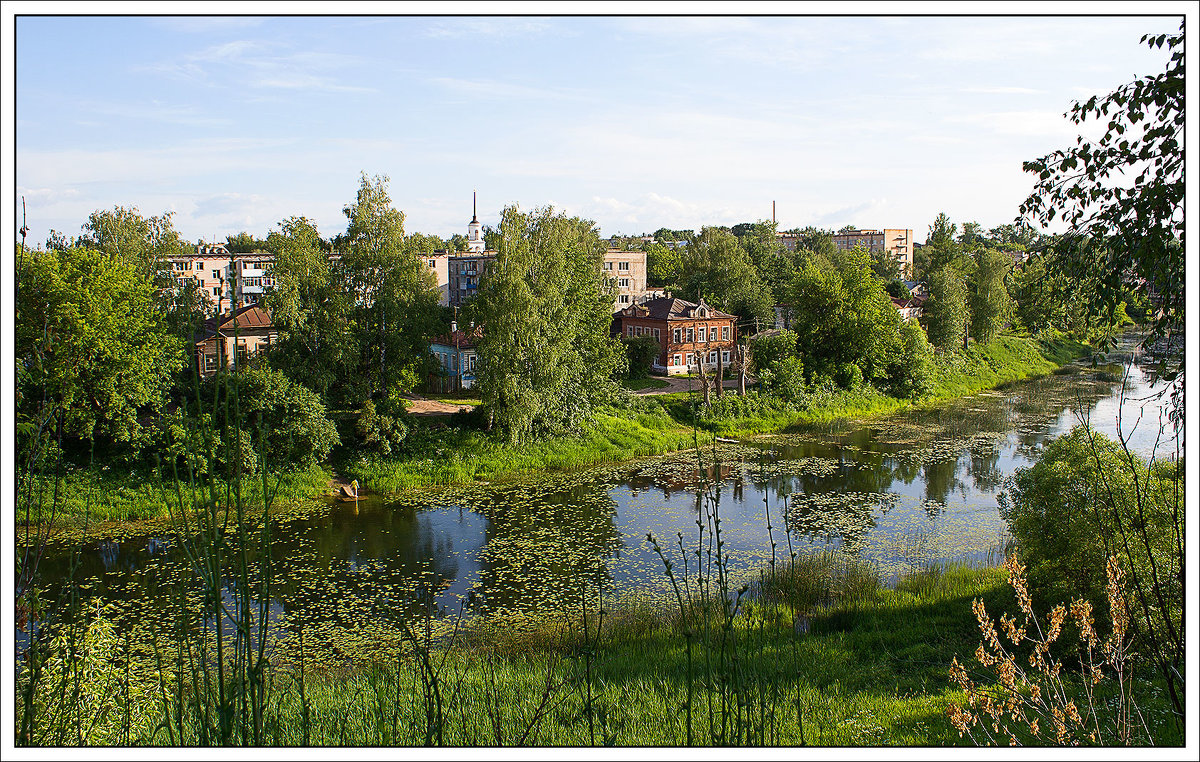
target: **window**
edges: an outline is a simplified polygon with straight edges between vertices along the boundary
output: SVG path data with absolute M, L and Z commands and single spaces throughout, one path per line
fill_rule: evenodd
M 216 354 L 205 354 L 204 358 L 206 371 L 216 371 L 218 363 L 218 358 Z
M 728 365 L 730 361 L 730 354 L 729 350 L 724 350 L 721 352 L 722 364 Z
M 630 296 L 626 294 L 619 296 L 619 304 L 630 304 Z
M 612 267 L 613 263 L 607 261 L 603 263 L 603 269 L 607 271 L 610 271 L 614 268 Z
M 694 343 L 695 339 L 693 326 L 686 329 L 686 343 Z
M 472 354 L 467 356 L 467 370 L 470 372 L 474 372 L 476 365 L 476 355 Z
M 698 329 L 698 342 L 707 342 L 707 327 L 701 325 Z
M 709 354 L 709 358 L 708 363 L 711 364 L 717 364 L 717 350 L 712 350 Z
M 218 280 L 220 276 L 219 275 L 219 270 L 212 270 L 212 277 L 214 280 Z
M 628 326 L 627 329 L 627 336 L 631 337 L 634 336 L 634 326 Z
M 654 327 L 653 331 L 653 335 L 656 340 L 660 340 L 660 329 Z
M 679 366 L 681 363 L 681 356 L 678 354 L 673 354 L 671 361 L 671 365 L 675 366 Z
M 618 269 L 622 271 L 628 271 L 630 268 L 630 262 L 619 262 L 618 265 Z
M 635 329 L 635 335 L 640 337 L 643 333 L 643 327 L 641 326 L 636 326 Z
M 721 340 L 725 341 L 729 340 L 730 336 L 729 337 L 730 330 L 729 326 L 723 326 L 721 329 Z
M 682 328 L 673 328 L 673 343 L 678 344 L 682 342 Z
M 218 296 L 220 296 L 220 292 L 221 290 L 219 286 L 215 287 L 213 287 L 212 291 L 213 295 Z
M 629 278 L 619 278 L 619 288 L 629 288 Z

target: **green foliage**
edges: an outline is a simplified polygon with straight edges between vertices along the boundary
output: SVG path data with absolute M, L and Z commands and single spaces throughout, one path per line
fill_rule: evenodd
M 163 401 L 173 374 L 185 364 L 181 340 L 170 335 L 154 303 L 154 287 L 136 264 L 117 254 L 107 254 L 88 248 L 74 247 L 63 250 L 24 250 L 17 258 L 15 349 L 17 361 L 17 414 L 29 414 L 43 399 L 62 410 L 65 434 L 91 439 L 98 436 L 126 443 L 135 440 L 141 431 L 140 412 L 157 409 Z
M 1164 310 L 1155 324 L 1157 333 L 1165 333 L 1169 325 L 1184 318 L 1185 245 L 1184 204 L 1185 188 L 1183 138 L 1185 123 L 1184 33 L 1182 20 L 1178 35 L 1143 36 L 1142 42 L 1155 49 L 1168 48 L 1169 59 L 1164 73 L 1140 78 L 1107 94 L 1073 104 L 1067 116 L 1075 126 L 1094 120 L 1104 125 L 1103 135 L 1097 140 L 1078 138 L 1075 145 L 1024 163 L 1024 170 L 1037 176 L 1035 188 L 1021 206 L 1021 220 L 1046 226 L 1057 219 L 1069 226 L 1068 238 L 1089 239 L 1090 246 L 1065 248 L 1048 263 L 1081 290 L 1088 314 L 1105 316 L 1109 323 L 1125 291 L 1127 278 L 1143 279 L 1137 287 L 1156 294 Z
M 940 213 L 930 228 L 925 245 L 914 255 L 914 265 L 920 279 L 929 279 L 934 273 L 947 267 L 953 267 L 963 274 L 969 270 L 969 262 L 962 245 L 956 237 L 957 226 L 951 222 L 945 213 Z
M 241 254 L 262 251 L 278 253 L 269 234 L 266 240 L 256 238 L 250 233 L 244 231 L 236 234 L 227 235 L 225 247 L 231 254 Z
M 306 467 L 325 459 L 339 440 L 336 428 L 327 416 L 325 406 L 317 394 L 274 369 L 264 367 L 243 369 L 235 376 L 221 374 L 206 383 L 205 398 L 217 397 L 218 428 L 232 444 L 235 429 L 240 429 L 243 450 L 251 444 L 254 451 L 261 454 L 266 467 L 273 471 L 295 466 Z M 223 404 L 224 394 L 232 394 L 231 386 L 236 382 L 237 406 Z M 250 465 L 249 457 L 243 453 L 244 464 Z M 235 412 L 240 414 L 240 419 L 234 417 Z
M 933 272 L 928 278 L 929 296 L 924 303 L 924 314 L 929 342 L 942 351 L 954 351 L 965 345 L 969 313 L 967 298 L 968 294 L 965 281 L 953 267 L 944 267 Z
M 628 364 L 627 379 L 640 379 L 649 377 L 652 365 L 659 356 L 661 349 L 660 343 L 652 336 L 636 336 L 632 337 L 623 337 L 621 341 L 624 348 Z
M 1131 611 L 1163 639 L 1169 626 L 1181 631 L 1183 604 L 1183 557 L 1176 533 L 1182 528 L 1182 462 L 1164 462 L 1150 468 L 1144 460 L 1125 451 L 1119 444 L 1082 426 L 1050 443 L 1035 466 L 1017 471 L 1013 489 L 1000 508 L 1028 570 L 1030 585 L 1036 596 L 1055 601 L 1082 598 L 1098 606 L 1106 600 L 1106 563 L 1109 555 L 1117 555 L 1131 583 L 1150 604 L 1151 619 L 1146 622 L 1143 612 Z
M 774 302 L 771 293 L 746 253 L 732 234 L 713 227 L 706 227 L 697 235 L 690 239 L 681 257 L 681 273 L 678 296 L 697 303 L 702 297 L 708 304 L 751 323 L 757 319 L 761 324 L 770 325 L 774 323 Z
M 647 285 L 652 288 L 677 284 L 681 271 L 680 250 L 669 248 L 663 244 L 655 242 L 645 248 L 647 259 Z
M 281 222 L 278 230 L 271 233 L 269 239 L 276 256 L 273 272 L 276 286 L 266 296 L 273 324 L 279 329 L 278 342 L 269 356 L 271 363 L 285 372 L 288 376 L 327 397 L 332 386 L 349 375 L 358 363 L 359 353 L 351 319 L 354 302 L 348 289 L 322 247 L 322 242 L 314 223 L 304 217 L 293 217 Z
M 804 363 L 797 357 L 793 355 L 788 355 L 775 360 L 759 371 L 759 379 L 764 389 L 788 402 L 797 402 L 803 397 L 805 390 Z
M 752 224 L 742 223 L 747 226 L 739 236 L 735 227 L 734 233 L 757 271 L 762 282 L 770 289 L 773 300 L 777 303 L 785 301 L 788 287 L 796 272 L 795 260 L 784 247 L 778 236 L 776 223 L 764 220 Z
M 1011 314 L 1013 307 L 1005 282 L 1011 263 L 1008 255 L 995 249 L 981 248 L 975 254 L 976 265 L 969 280 L 970 335 L 979 343 L 989 343 L 998 335 Z
M 75 245 L 79 247 L 94 249 L 112 255 L 118 256 L 137 267 L 145 275 L 152 275 L 160 258 L 186 254 L 190 248 L 181 240 L 172 223 L 173 212 L 167 212 L 160 216 L 143 217 L 136 207 L 116 207 L 110 210 L 98 210 L 93 212 L 83 226 L 82 233 Z
M 358 412 L 355 424 L 360 446 L 364 449 L 383 455 L 388 455 L 403 442 L 407 435 L 408 429 L 401 417 L 394 411 L 379 412 L 374 402 L 368 398 L 363 404 Z
M 899 359 L 892 367 L 889 374 L 890 389 L 896 396 L 906 399 L 916 399 L 925 396 L 932 391 L 937 373 L 933 348 L 917 321 L 902 321 L 900 328 L 901 350 Z
M 904 283 L 904 282 L 898 279 L 887 281 L 884 288 L 891 298 L 908 299 L 912 297 L 912 293 Z
M 853 381 L 853 372 L 846 366 L 855 365 L 859 370 L 859 377 L 873 383 L 885 379 L 889 369 L 900 357 L 900 317 L 883 285 L 872 273 L 869 258 L 865 251 L 859 249 L 841 254 L 836 265 L 823 258 L 814 258 L 803 267 L 792 284 L 793 327 L 798 337 L 798 345 L 805 369 L 810 374 L 833 375 L 840 371 L 845 383 Z
M 754 338 L 752 342 L 752 356 L 755 369 L 760 371 L 788 357 L 793 357 L 797 355 L 799 338 L 795 332 L 788 330 L 781 330 L 767 333 Z
M 785 232 L 790 235 L 797 235 L 796 250 L 797 254 L 805 254 L 809 257 L 816 256 L 832 257 L 837 253 L 837 248 L 833 241 L 832 231 L 810 227 L 793 229 Z
M 604 247 L 592 222 L 555 213 L 550 207 L 523 214 L 515 207 L 507 207 L 502 214 L 498 254 L 474 302 L 472 311 L 485 328 L 479 347 L 479 381 L 483 405 L 489 417 L 510 442 L 522 442 L 532 436 L 574 431 L 591 416 L 595 405 L 613 398 L 617 388 L 614 379 L 624 372 L 625 355 L 619 342 L 609 337 L 613 287 L 600 272 Z
M 343 210 L 349 222 L 343 241 L 346 248 L 341 264 L 347 290 L 355 298 L 354 325 L 357 348 L 357 372 L 346 380 L 347 401 L 359 402 L 380 389 L 386 395 L 398 390 L 410 390 L 419 380 L 426 366 L 429 341 L 439 328 L 438 292 L 434 276 L 409 248 L 404 231 L 404 214 L 392 206 L 385 176 L 370 178 L 363 174 L 355 201 Z

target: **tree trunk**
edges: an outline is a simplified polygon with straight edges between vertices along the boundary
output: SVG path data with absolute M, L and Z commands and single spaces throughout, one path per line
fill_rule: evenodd
M 710 392 L 707 375 L 705 370 L 704 363 L 705 357 L 703 352 L 698 355 L 697 362 L 700 374 L 701 385 L 703 392 L 703 401 L 706 409 L 710 407 Z

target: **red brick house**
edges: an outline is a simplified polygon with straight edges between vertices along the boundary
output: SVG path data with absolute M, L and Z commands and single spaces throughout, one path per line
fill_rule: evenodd
M 231 366 L 235 356 L 239 363 L 265 352 L 277 341 L 278 333 L 265 309 L 257 305 L 250 305 L 231 313 L 226 313 L 206 320 L 202 332 L 193 339 L 200 376 L 205 378 L 215 375 L 219 368 Z
M 697 361 L 703 361 L 706 370 L 715 370 L 719 364 L 726 368 L 730 368 L 736 337 L 736 316 L 712 308 L 701 300 L 699 304 L 676 298 L 663 297 L 627 307 L 614 314 L 613 333 L 622 337 L 650 336 L 659 342 L 660 352 L 653 365 L 654 370 L 671 375 L 698 371 Z

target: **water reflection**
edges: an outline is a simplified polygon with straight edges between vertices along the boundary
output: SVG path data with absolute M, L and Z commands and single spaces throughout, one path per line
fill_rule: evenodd
M 1151 390 L 1136 367 L 1123 402 L 1117 379 L 1083 367 L 1070 372 L 867 423 L 839 422 L 784 436 L 767 437 L 623 465 L 504 484 L 448 488 L 388 499 L 365 498 L 356 503 L 332 503 L 307 517 L 277 522 L 272 525 L 270 617 L 278 629 L 305 627 L 306 643 L 323 639 L 332 653 L 348 653 L 417 611 L 456 612 L 473 590 L 476 610 L 487 613 L 570 610 L 587 591 L 664 590 L 661 563 L 644 541 L 650 531 L 682 561 L 712 540 L 701 531 L 709 507 L 695 489 L 702 482 L 712 483 L 726 553 L 735 569 L 754 570 L 772 553 L 765 520 L 770 513 L 778 542 L 790 548 L 842 547 L 879 564 L 884 571 L 936 560 L 983 559 L 1005 533 L 996 505 L 1006 477 L 1032 462 L 1042 444 L 1086 418 L 1115 434 L 1117 412 L 1129 413 Z M 59 581 L 72 577 L 85 585 L 83 592 L 170 621 L 169 612 L 202 609 L 197 587 L 185 561 L 170 536 L 104 540 L 78 549 L 55 547 L 42 564 L 44 579 Z M 1153 447 L 1158 413 L 1148 408 L 1134 440 L 1134 448 Z M 259 595 L 255 582 L 242 592 L 228 579 L 225 594 Z M 63 600 L 50 588 L 48 599 Z

